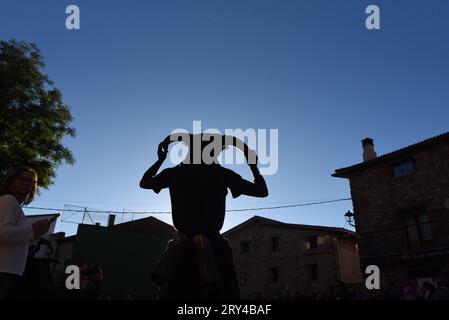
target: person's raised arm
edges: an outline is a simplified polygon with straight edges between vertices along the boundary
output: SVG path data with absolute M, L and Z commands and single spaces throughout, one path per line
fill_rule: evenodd
M 140 187 L 144 189 L 153 189 L 154 185 L 153 183 L 154 179 L 153 179 L 156 175 L 161 166 L 166 158 L 168 150 L 168 144 L 165 139 L 164 141 L 159 144 L 158 149 L 158 159 L 144 174 L 140 182 Z
M 254 178 L 254 182 L 251 182 L 240 177 L 233 185 L 235 189 L 233 195 L 235 197 L 242 194 L 255 197 L 259 197 L 263 198 L 268 196 L 268 189 L 265 180 L 258 170 L 257 165 L 257 156 L 253 150 L 250 150 L 244 143 L 243 150 L 244 154 Z
M 239 184 L 239 193 L 250 196 L 263 198 L 268 196 L 268 189 L 265 180 L 259 171 L 256 164 L 249 164 L 252 173 L 254 178 L 254 183 L 241 178 L 241 182 Z
M 249 164 L 252 173 L 254 178 L 254 182 L 253 182 L 251 187 L 247 190 L 249 192 L 244 194 L 256 197 L 267 197 L 268 195 L 268 189 L 265 180 L 261 174 L 260 173 L 258 167 L 257 169 L 257 164 Z

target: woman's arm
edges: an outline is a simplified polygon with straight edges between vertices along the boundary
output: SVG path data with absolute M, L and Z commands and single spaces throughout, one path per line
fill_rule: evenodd
M 17 201 L 13 196 L 5 196 L 0 202 L 0 242 L 6 243 L 28 241 L 34 238 L 33 228 L 30 224 L 22 226 L 16 226 L 18 214 L 22 211 Z

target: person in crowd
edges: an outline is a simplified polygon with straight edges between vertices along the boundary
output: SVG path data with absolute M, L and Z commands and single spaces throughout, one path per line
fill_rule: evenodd
M 38 239 L 48 231 L 52 222 L 44 219 L 31 224 L 26 218 L 22 209 L 22 205 L 27 205 L 33 201 L 37 191 L 38 176 L 36 171 L 30 168 L 19 168 L 9 172 L 3 181 L 0 186 L 0 300 L 20 298 L 19 285 L 24 272 L 27 260 L 29 247 L 34 241 Z
M 418 286 L 416 282 L 416 280 L 410 279 L 408 282 L 408 283 L 404 289 L 401 300 L 421 300 L 422 297 L 420 288 Z
M 423 284 L 423 298 L 426 300 L 433 300 L 436 289 L 434 285 L 427 281 L 426 280 Z
M 438 287 L 437 287 L 433 296 L 433 299 L 436 300 L 449 300 L 449 277 L 448 275 L 444 275 L 444 276 L 439 279 L 438 279 L 437 283 Z

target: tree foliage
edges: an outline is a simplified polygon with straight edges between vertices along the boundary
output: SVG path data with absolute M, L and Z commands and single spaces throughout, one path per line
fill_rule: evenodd
M 68 106 L 63 103 L 61 93 L 43 71 L 45 65 L 43 57 L 35 44 L 13 40 L 9 41 L 0 41 L 0 178 L 1 180 L 9 168 L 27 166 L 34 168 L 39 173 L 39 185 L 46 188 L 52 184 L 56 173 L 56 168 L 63 163 L 74 164 L 74 157 L 70 150 L 62 144 L 63 138 L 67 136 L 75 137 L 75 129 L 70 126 L 73 119 Z

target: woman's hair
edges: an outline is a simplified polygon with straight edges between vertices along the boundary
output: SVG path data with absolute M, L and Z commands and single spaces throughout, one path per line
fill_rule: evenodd
M 0 186 L 0 196 L 8 194 L 12 194 L 11 190 L 10 190 L 14 180 L 21 176 L 24 172 L 28 172 L 33 173 L 36 179 L 38 177 L 37 173 L 34 169 L 26 167 L 22 167 L 20 168 L 14 169 L 8 172 L 8 173 L 3 180 Z M 37 184 L 34 184 L 26 198 L 21 205 L 26 205 L 32 202 L 37 192 Z

